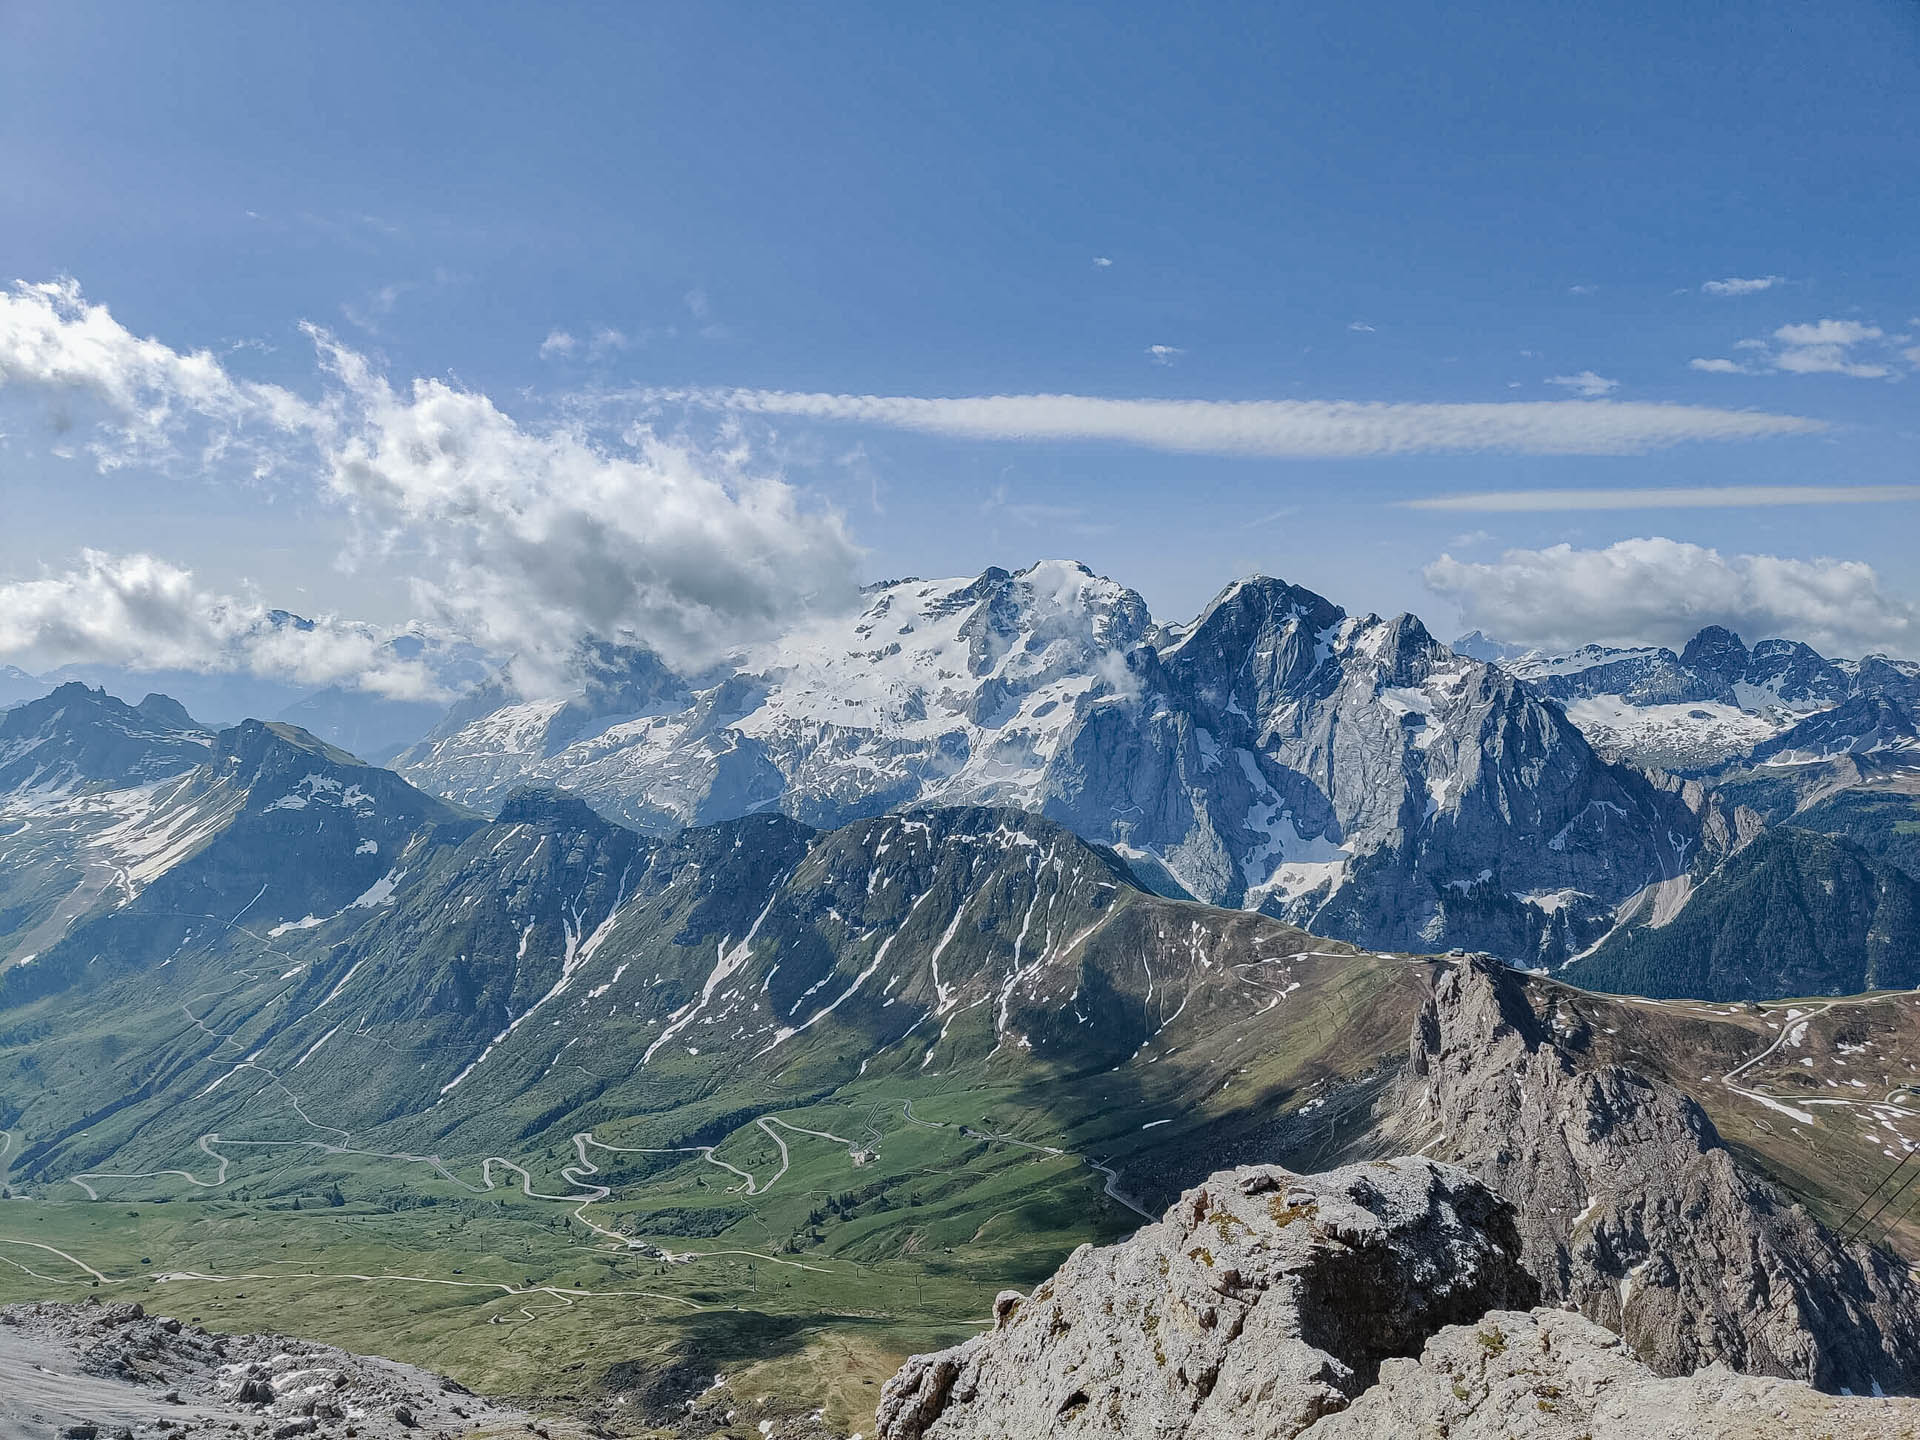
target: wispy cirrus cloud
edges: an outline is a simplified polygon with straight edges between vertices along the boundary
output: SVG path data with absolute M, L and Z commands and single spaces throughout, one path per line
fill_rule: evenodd
M 1601 398 L 1620 388 L 1620 380 L 1603 377 L 1589 369 L 1573 374 L 1548 377 L 1547 383 L 1567 390 L 1586 398 Z
M 1618 455 L 1695 442 L 1719 442 L 1814 434 L 1826 428 L 1823 421 L 1800 416 L 1747 410 L 1596 400 L 1436 403 L 1118 399 L 1067 394 L 918 397 L 812 393 L 751 389 L 653 389 L 632 392 L 626 398 L 646 406 L 686 406 L 719 412 L 873 426 L 975 440 L 1110 442 L 1175 453 L 1286 458 L 1327 458 L 1486 451 L 1546 455 Z
M 1920 485 L 1767 485 L 1637 488 L 1588 488 L 1478 492 L 1426 497 L 1398 502 L 1404 508 L 1425 510 L 1523 513 L 1531 512 L 1863 504 L 1920 500 Z
M 1760 293 L 1785 283 L 1785 277 L 1776 274 L 1750 278 L 1732 277 L 1704 282 L 1700 287 L 1703 294 L 1720 297 L 1736 297 Z
M 546 360 L 564 360 L 580 356 L 592 362 L 598 362 L 628 348 L 631 342 L 626 333 L 611 327 L 600 327 L 584 339 L 564 329 L 554 328 L 542 342 L 537 351 L 539 358 Z

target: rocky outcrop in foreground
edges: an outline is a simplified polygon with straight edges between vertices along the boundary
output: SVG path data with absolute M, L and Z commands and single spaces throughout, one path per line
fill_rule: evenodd
M 174 1318 L 147 1315 L 139 1304 L 35 1303 L 0 1308 L 0 1436 L 62 1436 L 72 1440 L 119 1440 L 217 1429 L 287 1440 L 305 1436 L 394 1440 L 401 1436 L 582 1434 L 573 1424 L 535 1430 L 532 1416 L 475 1396 L 454 1382 L 404 1364 L 274 1334 L 224 1335 Z
M 1082 1247 L 1030 1297 L 1002 1292 L 994 1330 L 940 1354 L 915 1357 L 884 1388 L 878 1419 L 878 1440 L 953 1440 L 1091 1434 L 1279 1440 L 1344 1407 L 1369 1386 L 1387 1357 L 1414 1354 L 1433 1332 L 1498 1308 L 1532 1304 L 1537 1287 L 1523 1269 L 1511 1209 L 1473 1178 L 1449 1166 L 1411 1157 L 1301 1177 L 1268 1165 L 1222 1172 L 1182 1196 L 1161 1220 L 1112 1248 Z
M 1797 1380 L 1741 1375 L 1716 1363 L 1683 1378 L 1665 1378 L 1631 1355 L 1618 1336 L 1571 1310 L 1531 1308 L 1536 1285 L 1522 1267 L 1513 1209 L 1461 1169 L 1419 1158 L 1363 1164 L 1308 1177 L 1265 1166 L 1219 1172 L 1126 1242 L 1099 1250 L 1084 1246 L 1030 1296 L 1002 1292 L 993 1330 L 948 1351 L 913 1357 L 883 1389 L 875 1440 L 1030 1440 L 1034 1437 L 1105 1436 L 1133 1440 L 1459 1440 L 1755 1440 L 1826 1436 L 1910 1440 L 1920 1433 L 1920 1399 L 1826 1395 Z
M 1846 1437 L 1850 1440 L 1907 1440 L 1920 1432 L 1920 1400 L 1828 1396 L 1792 1380 L 1741 1376 L 1717 1364 L 1686 1378 L 1660 1378 L 1627 1354 L 1618 1337 L 1576 1314 L 1542 1309 L 1530 1313 L 1492 1312 L 1472 1326 L 1447 1327 L 1431 1339 L 1418 1360 L 1398 1359 L 1383 1363 L 1379 1383 L 1348 1407 L 1303 1431 L 1308 1440 L 1505 1440 L 1517 1435 L 1546 1440 L 1805 1440 L 1813 1437 Z
M 1585 1022 L 1554 1010 L 1555 986 L 1531 993 L 1514 973 L 1475 959 L 1443 973 L 1414 1031 L 1403 1102 L 1384 1130 L 1391 1146 L 1451 1160 L 1515 1203 L 1525 1262 L 1550 1302 L 1566 1302 L 1619 1335 L 1656 1373 L 1678 1376 L 1717 1362 L 1740 1372 L 1804 1380 L 1827 1391 L 1911 1393 L 1920 1385 L 1920 1288 L 1902 1265 L 1868 1246 L 1844 1244 L 1782 1193 L 1739 1168 L 1706 1114 L 1680 1091 L 1619 1065 L 1596 1065 L 1586 1054 Z

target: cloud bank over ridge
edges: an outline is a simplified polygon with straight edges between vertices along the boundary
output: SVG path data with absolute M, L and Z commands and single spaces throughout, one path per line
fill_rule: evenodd
M 1874 568 L 1861 562 L 1825 558 L 1805 560 L 1761 554 L 1727 556 L 1710 547 L 1654 536 L 1623 540 L 1601 548 L 1580 549 L 1565 543 L 1539 549 L 1509 549 L 1493 562 L 1462 561 L 1446 553 L 1423 570 L 1428 589 L 1459 606 L 1466 624 L 1515 643 L 1560 649 L 1591 642 L 1624 645 L 1658 643 L 1677 648 L 1704 625 L 1721 623 L 1751 642 L 1778 635 L 1804 640 L 1829 654 L 1854 656 L 1875 650 L 1911 654 L 1920 635 L 1920 615 L 1912 604 L 1888 593 Z
M 638 641 L 680 665 L 704 663 L 728 647 L 772 633 L 811 608 L 852 603 L 858 552 L 840 519 L 741 450 L 705 450 L 664 440 L 640 426 L 612 436 L 569 425 L 530 426 L 500 410 L 488 396 L 432 378 L 399 385 L 324 328 L 304 326 L 318 353 L 318 399 L 235 377 L 218 357 L 135 336 L 69 280 L 0 292 L 0 394 L 26 391 L 48 398 L 63 426 L 74 403 L 85 408 L 88 452 L 99 466 L 241 463 L 252 475 L 303 484 L 353 515 L 368 552 L 424 556 L 412 590 L 423 619 L 516 661 L 518 679 L 540 687 L 561 683 L 580 642 L 590 636 Z M 109 659 L 138 668 L 224 669 L 257 666 L 304 681 L 361 683 L 392 693 L 414 682 L 368 658 L 373 628 L 333 619 L 283 635 L 253 601 L 200 591 L 189 572 L 156 556 L 86 553 L 72 567 L 0 586 L 0 653 L 30 651 L 48 663 Z

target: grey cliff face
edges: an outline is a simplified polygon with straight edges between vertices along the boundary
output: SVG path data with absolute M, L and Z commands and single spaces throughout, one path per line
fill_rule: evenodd
M 1611 906 L 1651 881 L 1680 873 L 1701 821 L 1679 793 L 1599 758 L 1571 723 L 1527 684 L 1438 644 L 1412 616 L 1351 618 L 1318 597 L 1271 580 L 1238 584 L 1162 651 L 1144 650 L 1130 660 L 1141 693 L 1092 700 L 1048 772 L 1046 813 L 1166 870 L 1191 894 L 1214 903 L 1248 906 L 1356 943 L 1413 950 L 1475 945 L 1527 962 L 1556 959 L 1603 933 Z
M 1519 1265 L 1519 1244 L 1509 1208 L 1465 1173 L 1411 1157 L 1303 1177 L 1267 1165 L 1222 1172 L 1182 1196 L 1164 1217 L 1119 1246 L 1080 1249 L 1030 1297 L 1003 1291 L 992 1331 L 951 1350 L 912 1359 L 882 1392 L 878 1440 L 936 1440 L 1051 1435 L 1291 1438 L 1371 1385 L 1382 1359 L 1415 1352 L 1432 1332 L 1499 1306 L 1529 1303 L 1536 1287 Z
M 1586 1070 L 1522 995 L 1518 979 L 1473 961 L 1443 976 L 1414 1031 L 1403 1108 L 1386 1130 L 1391 1142 L 1451 1159 L 1521 1206 L 1517 1216 L 1526 1262 L 1549 1300 L 1567 1302 L 1616 1333 L 1656 1372 L 1673 1376 L 1719 1362 L 1742 1372 L 1800 1379 L 1826 1390 L 1911 1392 L 1920 1376 L 1920 1293 L 1903 1267 L 1868 1247 L 1841 1242 L 1780 1193 L 1738 1168 L 1708 1118 L 1690 1098 L 1619 1066 Z

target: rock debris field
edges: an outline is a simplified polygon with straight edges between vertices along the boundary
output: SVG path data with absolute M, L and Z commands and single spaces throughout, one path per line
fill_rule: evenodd
M 560 1428 L 469 1393 L 457 1383 L 408 1365 L 274 1334 L 222 1335 L 176 1318 L 147 1314 L 139 1304 L 39 1303 L 0 1308 L 0 1440 L 154 1440 L 214 1434 L 291 1440 L 295 1437 L 388 1437 L 522 1436 L 572 1440 L 574 1426 Z

